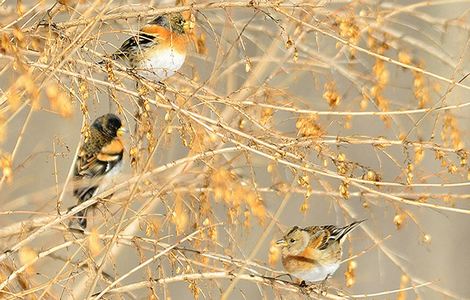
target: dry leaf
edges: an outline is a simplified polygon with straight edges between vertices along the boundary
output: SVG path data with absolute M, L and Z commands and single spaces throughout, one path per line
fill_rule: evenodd
M 49 84 L 46 88 L 46 94 L 50 102 L 51 109 L 56 112 L 58 112 L 61 116 L 65 117 L 69 117 L 72 115 L 73 109 L 71 102 L 67 94 L 62 91 L 60 87 L 56 84 Z
M 32 265 L 37 259 L 38 255 L 36 251 L 29 247 L 24 247 L 19 250 L 19 258 L 22 265 L 27 265 L 26 272 L 27 273 L 31 275 L 34 274 L 34 269 Z
M 102 245 L 101 245 L 97 229 L 95 228 L 93 228 L 88 239 L 88 243 L 90 252 L 93 257 L 95 257 L 99 255 L 102 249 Z

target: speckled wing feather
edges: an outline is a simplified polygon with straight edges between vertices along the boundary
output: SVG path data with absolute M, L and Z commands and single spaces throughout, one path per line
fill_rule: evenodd
M 329 247 L 331 243 L 336 242 L 341 242 L 344 237 L 351 231 L 365 220 L 359 220 L 361 221 L 356 221 L 346 226 L 342 227 L 338 227 L 333 225 L 317 226 L 313 226 L 305 228 L 304 230 L 309 232 L 311 237 L 310 241 L 309 246 L 319 250 L 323 250 Z
M 107 173 L 121 161 L 123 154 L 123 149 L 122 144 L 118 141 L 112 141 L 108 144 L 103 140 L 96 138 L 85 143 L 81 150 L 76 162 L 74 176 L 76 180 L 97 178 L 101 177 Z M 99 185 L 99 182 L 93 182 L 93 184 L 89 186 L 81 185 L 74 189 L 73 193 L 79 200 L 79 202 L 83 202 L 91 198 Z
M 339 227 L 332 225 L 321 226 L 323 230 L 328 232 L 329 234 L 328 238 L 323 245 L 318 248 L 321 250 L 326 249 L 331 243 L 335 242 L 339 242 L 341 243 L 348 233 L 352 231 L 354 229 L 361 223 L 366 220 L 359 220 L 361 221 L 356 221 L 350 224 L 343 227 Z
M 325 230 L 323 226 L 312 226 L 304 229 L 305 230 L 309 233 L 311 237 L 308 246 L 309 247 L 313 249 L 319 249 L 321 250 L 327 247 L 330 236 L 330 232 L 327 230 Z
M 112 58 L 117 59 L 125 57 L 128 58 L 133 53 L 137 53 L 143 50 L 142 49 L 150 47 L 158 44 L 158 39 L 156 35 L 146 33 L 143 31 L 144 27 L 138 34 L 129 38 L 122 44 L 120 48 L 117 52 L 113 54 Z

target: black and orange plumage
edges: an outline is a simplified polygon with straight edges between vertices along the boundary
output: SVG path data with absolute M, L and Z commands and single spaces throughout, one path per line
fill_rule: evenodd
M 74 172 L 74 185 L 73 194 L 78 200 L 78 205 L 95 196 L 108 187 L 113 177 L 119 173 L 122 165 L 124 146 L 121 137 L 124 130 L 122 123 L 119 117 L 113 114 L 106 114 L 96 119 L 92 124 L 90 128 L 90 134 L 88 138 L 81 147 L 76 162 Z M 86 228 L 87 224 L 86 214 L 87 210 L 85 209 L 76 214 L 79 224 L 82 228 Z

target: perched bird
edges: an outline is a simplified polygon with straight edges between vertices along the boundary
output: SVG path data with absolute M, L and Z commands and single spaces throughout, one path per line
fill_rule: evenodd
M 149 80 L 160 82 L 173 75 L 181 68 L 185 60 L 188 43 L 188 39 L 185 34 L 185 30 L 187 22 L 180 13 L 174 13 L 159 16 L 140 29 L 138 33 L 128 39 L 121 45 L 120 49 L 110 57 L 115 60 L 120 59 L 127 59 L 131 67 L 135 70 L 137 74 Z
M 121 138 L 125 130 L 119 117 L 113 114 L 107 114 L 97 118 L 90 127 L 90 135 L 81 148 L 76 161 L 74 173 L 74 187 L 73 194 L 78 200 L 78 205 L 97 195 L 107 189 L 112 183 L 112 178 L 120 172 L 122 165 L 123 153 L 124 147 Z M 86 209 L 76 214 L 80 226 L 85 229 L 87 225 L 86 214 Z
M 303 286 L 308 282 L 324 281 L 336 271 L 339 267 L 342 255 L 342 243 L 349 232 L 350 232 L 365 220 L 356 221 L 344 227 L 337 227 L 333 225 L 317 226 L 313 226 L 304 228 L 294 227 L 281 239 L 276 242 L 281 248 L 283 266 L 291 275 L 302 280 Z

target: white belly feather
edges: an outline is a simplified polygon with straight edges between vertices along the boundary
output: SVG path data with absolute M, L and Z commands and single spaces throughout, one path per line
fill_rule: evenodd
M 298 278 L 307 282 L 315 282 L 324 280 L 327 276 L 331 274 L 332 275 L 339 267 L 339 263 L 335 263 L 337 264 L 321 265 L 317 266 L 312 270 L 307 271 L 293 272 L 292 275 Z
M 116 184 L 115 180 L 116 178 L 122 170 L 123 168 L 123 159 L 121 159 L 121 161 L 116 164 L 110 171 L 103 176 L 99 182 L 98 188 L 96 190 L 93 195 L 93 197 L 107 190 L 112 187 Z
M 148 59 L 143 59 L 139 64 L 138 68 L 137 73 L 148 80 L 155 81 L 161 81 L 175 74 L 182 66 L 185 60 L 185 54 L 178 53 L 178 52 L 171 48 L 161 51 L 157 54 Z

